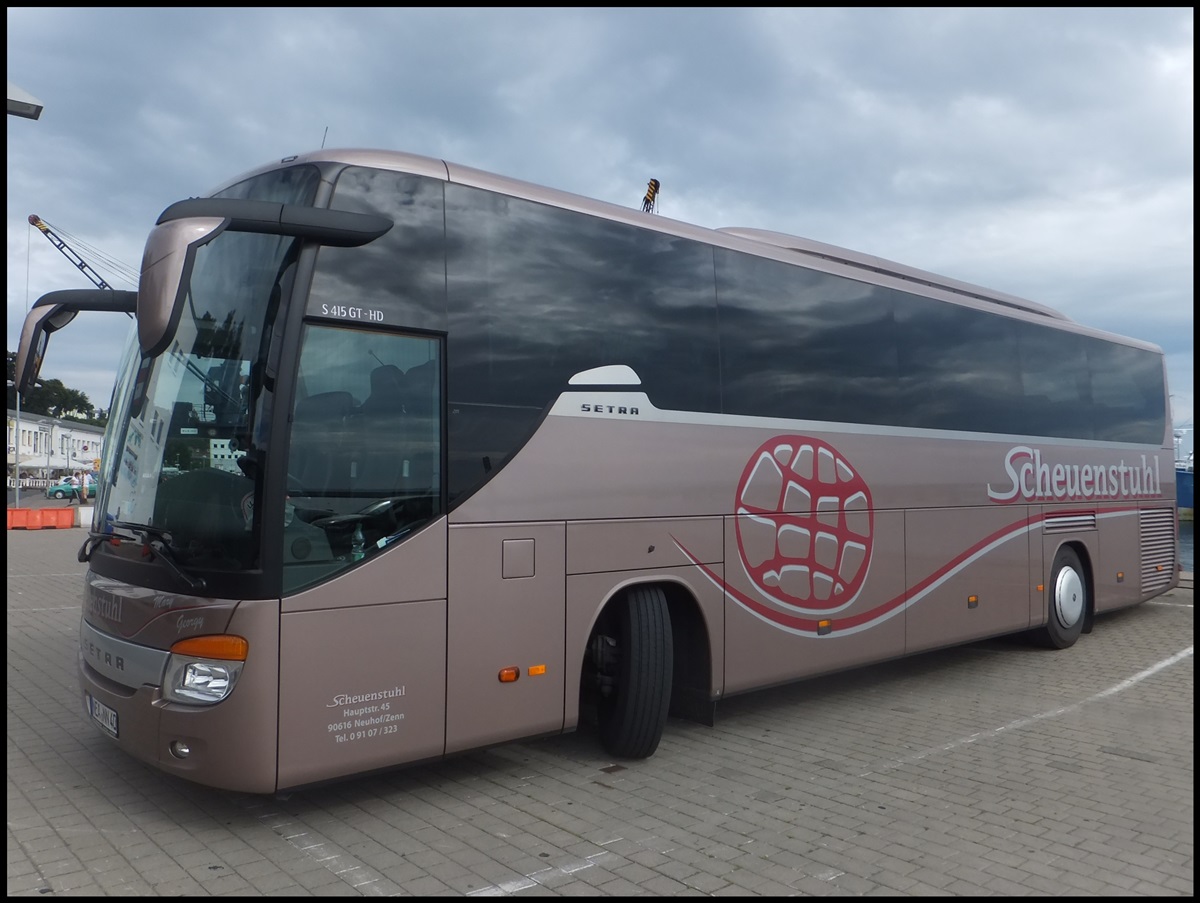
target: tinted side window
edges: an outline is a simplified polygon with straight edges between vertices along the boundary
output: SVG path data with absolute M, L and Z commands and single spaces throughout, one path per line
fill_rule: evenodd
M 1161 355 L 978 310 L 697 243 L 548 206 L 414 175 L 349 168 L 338 177 L 334 208 L 383 214 L 397 223 L 389 233 L 362 249 L 321 248 L 307 314 L 361 325 L 448 332 L 449 495 L 453 500 L 478 485 L 527 439 L 549 403 L 578 371 L 606 364 L 624 363 L 636 369 L 652 402 L 661 408 L 928 428 L 1159 443 L 1166 426 Z M 315 188 L 313 173 L 296 170 L 283 185 L 234 186 L 296 199 Z
M 373 242 L 358 248 L 320 247 L 306 313 L 350 325 L 445 331 L 445 275 L 443 182 L 425 177 L 370 169 L 350 168 L 339 175 L 330 207 L 335 209 L 386 216 L 394 221 L 393 228 Z
M 1161 360 L 1157 356 L 1129 346 L 1111 344 L 1091 337 L 1084 337 L 1090 376 L 1093 411 L 1098 439 L 1115 441 L 1157 443 L 1162 441 L 1166 430 L 1165 387 Z
M 896 323 L 900 363 L 900 389 L 894 422 L 902 425 L 925 428 L 1004 433 L 1022 433 L 1024 426 L 1020 405 L 1021 389 L 1015 324 L 1008 318 L 907 293 L 897 293 Z
M 1165 431 L 1164 388 L 1161 357 L 1155 353 L 1084 336 L 1036 323 L 720 249 L 716 253 L 717 290 L 720 313 L 724 410 L 729 413 L 963 431 L 1159 444 Z
M 320 173 L 316 166 L 303 164 L 287 168 L 268 172 L 228 187 L 214 196 L 307 206 L 312 204 L 320 181 Z
M 1027 322 L 1017 322 L 1022 394 L 1014 403 L 1021 402 L 1024 412 L 1023 431 L 1038 435 L 1085 439 L 1095 438 L 1095 431 L 1091 407 L 1091 392 L 1087 372 L 1087 360 L 1082 336 L 1049 329 Z
M 627 364 L 638 373 L 650 401 L 660 408 L 709 411 L 719 410 L 718 370 L 712 248 L 691 241 L 467 187 L 447 185 L 449 347 L 449 480 L 452 499 L 480 482 L 525 441 L 549 403 L 567 388 L 570 377 L 580 371 L 608 364 Z
M 441 372 L 442 342 L 439 338 L 382 331 L 367 332 L 312 322 L 304 327 L 289 446 L 283 540 L 283 585 L 285 594 L 322 581 L 399 542 L 442 513 L 441 475 L 442 389 Z M 373 360 L 367 361 L 362 348 L 371 347 Z
M 724 408 L 727 413 L 883 424 L 893 422 L 898 360 L 893 319 L 893 291 L 732 251 L 717 250 L 717 290 L 720 314 Z

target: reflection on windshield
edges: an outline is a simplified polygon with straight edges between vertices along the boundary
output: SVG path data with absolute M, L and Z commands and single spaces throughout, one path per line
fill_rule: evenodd
M 111 487 L 116 471 L 115 463 L 122 447 L 122 437 L 133 385 L 138 371 L 140 360 L 136 322 L 130 328 L 121 362 L 118 369 L 110 406 L 108 423 L 106 428 L 96 492 L 95 509 L 102 511 L 106 510 Z
M 312 584 L 391 545 L 441 513 L 441 359 L 440 339 L 312 325 L 304 333 L 288 461 L 288 506 L 284 536 L 284 592 Z
M 259 528 L 254 517 L 254 500 L 260 489 L 239 463 L 247 454 L 265 455 L 266 431 L 254 429 L 266 416 L 271 395 L 265 384 L 265 364 L 274 319 L 280 314 L 280 281 L 287 268 L 293 238 L 226 232 L 196 249 L 176 333 L 163 354 L 141 360 L 127 379 L 130 387 L 121 393 L 117 441 L 107 445 L 113 456 L 106 464 L 111 484 L 102 500 L 106 523 L 150 526 L 169 537 L 169 552 L 183 569 L 247 570 L 258 566 Z

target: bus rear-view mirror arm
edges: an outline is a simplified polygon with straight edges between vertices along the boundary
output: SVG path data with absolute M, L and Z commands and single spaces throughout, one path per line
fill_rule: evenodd
M 136 308 L 137 296 L 136 292 L 105 289 L 79 289 L 54 291 L 41 296 L 30 309 L 25 318 L 16 363 L 15 382 L 18 393 L 25 394 L 36 384 L 50 335 L 68 325 L 80 311 L 101 311 L 120 312 L 132 315 Z
M 197 218 L 219 218 L 227 221 L 226 230 L 230 231 L 291 236 L 333 247 L 356 247 L 370 243 L 390 230 L 395 224 L 390 218 L 376 215 L 253 200 L 226 198 L 194 198 L 174 203 L 164 210 L 157 221 L 158 226 L 174 220 Z

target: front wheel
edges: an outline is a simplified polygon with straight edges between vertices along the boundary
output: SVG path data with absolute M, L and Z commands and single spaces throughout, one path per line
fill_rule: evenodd
M 673 671 L 673 642 L 668 606 L 664 593 L 658 587 L 634 587 L 623 594 L 592 638 L 592 657 L 599 683 L 597 707 L 599 735 L 604 748 L 614 756 L 628 758 L 647 758 L 657 749 L 665 726 L 670 702 Z
M 1047 588 L 1048 600 L 1047 624 L 1033 631 L 1032 636 L 1035 643 L 1046 648 L 1064 649 L 1073 645 L 1081 634 L 1088 607 L 1088 593 L 1086 577 L 1077 553 L 1069 547 L 1063 546 L 1056 555 L 1052 567 L 1050 582 Z

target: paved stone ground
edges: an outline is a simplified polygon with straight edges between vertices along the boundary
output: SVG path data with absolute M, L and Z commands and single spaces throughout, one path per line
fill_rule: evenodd
M 725 701 L 714 729 L 672 720 L 654 758 L 617 764 L 605 758 L 589 731 L 501 748 L 277 798 L 212 791 L 161 774 L 121 754 L 84 721 L 74 682 L 82 566 L 75 559 L 82 530 L 9 531 L 7 569 L 8 895 L 424 895 L 437 896 L 970 895 L 1193 896 L 1193 609 L 1191 584 L 1136 609 L 1106 617 L 1070 651 L 1054 653 L 1004 641 L 985 642 Z

